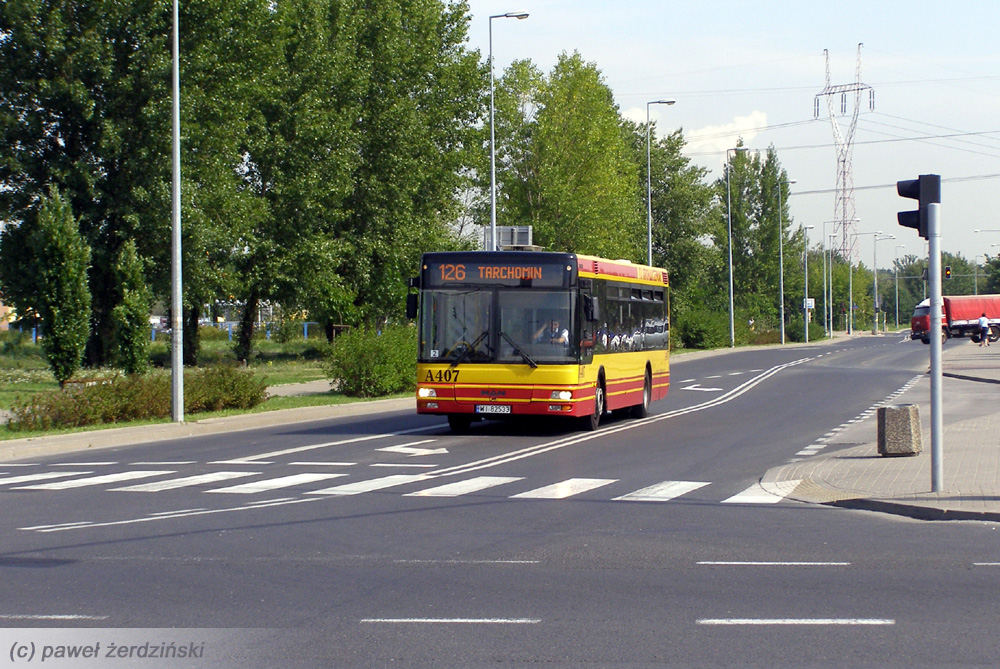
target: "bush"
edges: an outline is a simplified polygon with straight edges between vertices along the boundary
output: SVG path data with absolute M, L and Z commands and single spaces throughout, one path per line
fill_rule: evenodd
M 786 339 L 795 342 L 804 342 L 803 319 L 792 320 L 786 328 Z M 812 342 L 824 339 L 826 335 L 823 324 L 814 321 L 809 323 L 809 341 Z
M 700 349 L 720 348 L 729 345 L 729 322 L 727 313 L 712 312 L 706 309 L 693 309 L 676 319 L 675 325 L 679 339 L 685 348 Z
M 354 397 L 375 397 L 411 391 L 415 388 L 416 374 L 416 329 L 408 325 L 388 325 L 379 332 L 369 326 L 353 328 L 335 339 L 325 364 L 326 371 L 333 385 L 346 395 Z
M 171 382 L 169 372 L 160 372 L 137 376 L 121 377 L 87 383 L 69 383 L 64 390 L 36 394 L 24 400 L 18 399 L 12 405 L 8 428 L 12 431 L 58 429 L 129 421 L 167 418 L 171 412 Z M 229 365 L 185 372 L 185 413 L 194 413 L 231 408 L 247 409 L 262 403 L 266 398 L 266 383 L 250 372 Z

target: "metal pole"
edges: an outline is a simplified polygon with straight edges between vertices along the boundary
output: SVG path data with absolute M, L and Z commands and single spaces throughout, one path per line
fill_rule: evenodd
M 647 142 L 647 264 L 652 266 L 652 224 L 651 201 L 651 183 L 650 136 L 651 132 L 650 125 L 650 105 L 658 104 L 671 105 L 675 104 L 675 100 L 671 99 L 646 102 L 647 120 L 646 126 Z
M 729 153 L 727 149 L 726 184 L 727 182 L 727 221 L 728 243 L 729 286 L 730 345 L 733 349 L 735 345 L 734 318 L 734 300 L 732 246 L 732 232 L 731 199 L 730 174 L 732 166 L 729 160 Z
M 877 273 L 877 242 L 879 239 L 877 233 L 873 238 L 873 307 L 874 321 L 872 335 L 878 335 L 878 296 Z
M 794 180 L 787 182 L 779 182 L 778 187 L 778 229 L 779 251 L 779 293 L 780 315 L 781 323 L 780 328 L 781 344 L 785 345 L 785 320 L 784 297 L 783 270 L 783 233 L 781 193 L 783 185 L 787 184 L 795 183 Z
M 652 224 L 651 201 L 651 176 L 650 121 L 650 105 L 653 103 L 647 102 L 646 106 L 647 118 L 646 128 L 647 150 L 647 265 L 652 266 Z
M 939 210 L 940 204 L 930 202 L 927 215 L 929 250 L 930 313 L 931 333 L 930 341 L 931 401 L 931 487 L 933 493 L 943 491 L 943 443 L 942 439 L 943 427 L 942 396 L 942 339 L 941 335 L 942 303 Z
M 494 92 L 494 75 L 492 41 L 492 20 L 496 17 L 490 16 L 489 21 L 489 61 L 490 83 L 490 205 L 490 246 L 489 251 L 496 251 L 497 247 L 496 230 L 496 194 L 495 141 L 494 118 L 495 113 Z
M 490 175 L 491 179 L 490 198 L 490 246 L 489 251 L 497 251 L 496 224 L 496 192 L 495 143 L 494 118 L 495 114 L 494 91 L 494 72 L 492 42 L 492 19 L 497 18 L 515 18 L 522 20 L 528 17 L 527 12 L 521 11 L 489 16 L 489 61 L 490 83 Z
M 804 226 L 805 241 L 804 262 L 804 298 L 803 302 L 804 320 L 804 342 L 808 344 L 809 338 L 808 327 L 809 323 L 808 294 L 808 250 L 809 246 L 808 239 L 808 230 L 814 226 Z
M 822 251 L 823 267 L 823 312 L 824 330 L 827 337 L 831 337 L 831 331 L 827 317 L 828 309 L 827 286 L 827 259 L 826 248 L 827 242 L 825 229 L 827 225 L 824 223 L 822 228 L 823 230 Z
M 172 227 L 171 314 L 172 336 L 171 375 L 172 388 L 171 393 L 172 421 L 180 423 L 184 422 L 183 353 L 182 249 L 181 244 L 181 184 L 180 161 L 180 95 L 179 72 L 179 23 L 178 0 L 173 0 L 172 126 Z

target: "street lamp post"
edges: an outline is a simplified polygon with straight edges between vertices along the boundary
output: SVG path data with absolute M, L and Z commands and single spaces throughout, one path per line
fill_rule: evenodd
M 646 103 L 647 121 L 646 125 L 647 143 L 647 264 L 652 266 L 652 225 L 651 202 L 651 155 L 650 145 L 651 141 L 650 136 L 650 106 L 655 104 L 672 105 L 676 102 L 674 99 L 664 99 Z
M 729 308 L 730 342 L 731 348 L 735 348 L 734 309 L 733 255 L 732 252 L 732 224 L 730 174 L 732 165 L 729 156 L 730 152 L 738 153 L 747 151 L 746 147 L 737 147 L 732 149 L 727 149 L 726 158 L 727 210 L 728 259 L 729 273 Z
M 885 240 L 895 239 L 895 235 L 888 235 L 883 237 L 874 236 L 873 241 L 873 275 L 874 279 L 873 286 L 873 303 L 874 319 L 873 334 L 878 334 L 878 309 L 879 303 L 877 281 L 877 242 Z
M 809 248 L 808 235 L 808 230 L 813 229 L 814 225 L 803 226 L 805 237 L 804 262 L 804 298 L 803 302 L 804 322 L 804 342 L 808 344 L 808 330 L 809 320 L 808 297 L 809 292 L 808 287 L 808 252 Z
M 779 287 L 780 315 L 781 323 L 780 327 L 781 339 L 781 344 L 785 344 L 785 320 L 784 297 L 783 274 L 783 231 L 781 194 L 783 185 L 791 185 L 796 183 L 796 180 L 781 181 L 777 186 L 778 196 L 778 230 L 779 252 Z
M 495 163 L 495 142 L 494 119 L 495 112 L 494 97 L 494 75 L 492 41 L 492 20 L 496 18 L 515 18 L 521 20 L 525 19 L 530 15 L 524 10 L 489 16 L 489 59 L 490 81 L 490 176 L 491 180 L 490 197 L 491 208 L 490 212 L 490 251 L 497 251 L 496 226 L 496 186 Z
M 874 232 L 859 232 L 854 234 L 855 237 L 866 235 L 873 235 L 873 304 L 874 322 L 872 334 L 878 334 L 878 303 L 877 280 L 877 242 L 890 239 L 895 239 L 895 235 L 878 236 L 884 234 L 881 230 Z
M 184 423 L 183 329 L 182 239 L 181 218 L 180 92 L 179 69 L 179 19 L 178 0 L 174 0 L 172 7 L 173 32 L 172 37 L 172 170 L 171 263 L 171 325 L 172 329 L 171 374 L 171 407 L 172 421 L 176 423 Z
M 830 233 L 827 238 L 829 245 L 829 258 L 827 262 L 827 268 L 829 273 L 828 277 L 824 277 L 828 292 L 823 299 L 827 302 L 826 308 L 827 316 L 827 320 L 829 324 L 829 335 L 832 336 L 834 330 L 835 324 L 833 305 L 833 245 L 836 238 L 836 234 Z M 826 252 L 823 257 L 826 258 Z
M 894 266 L 895 282 L 895 325 L 897 331 L 899 328 L 898 299 L 898 250 L 905 247 L 905 245 L 895 245 L 894 249 L 895 253 L 895 262 Z

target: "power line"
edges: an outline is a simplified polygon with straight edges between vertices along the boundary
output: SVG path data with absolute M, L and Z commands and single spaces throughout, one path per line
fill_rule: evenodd
M 973 175 L 963 177 L 945 178 L 940 179 L 942 183 L 958 183 L 972 181 L 976 181 L 1000 178 L 1000 172 L 995 174 Z M 791 191 L 788 196 L 797 196 L 836 193 L 838 189 L 816 189 L 818 190 L 800 191 Z M 895 182 L 890 184 L 883 184 L 863 186 L 855 186 L 854 190 L 870 190 L 893 189 L 897 188 Z

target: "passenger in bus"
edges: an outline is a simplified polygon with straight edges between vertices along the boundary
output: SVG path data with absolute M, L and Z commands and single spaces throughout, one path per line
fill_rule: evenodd
M 547 341 L 551 344 L 557 344 L 568 345 L 569 339 L 569 335 L 568 330 L 560 327 L 560 321 L 557 319 L 551 319 L 547 325 L 543 325 L 534 335 L 532 339 L 535 343 Z

